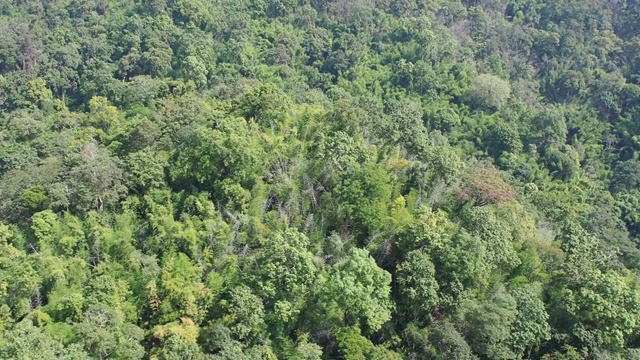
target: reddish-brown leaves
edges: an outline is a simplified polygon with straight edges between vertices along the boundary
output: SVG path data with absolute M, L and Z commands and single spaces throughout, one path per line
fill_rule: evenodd
M 462 185 L 456 194 L 459 200 L 465 202 L 472 202 L 479 206 L 508 202 L 514 199 L 515 192 L 512 186 L 502 179 L 497 169 L 489 165 L 477 165 L 462 175 Z

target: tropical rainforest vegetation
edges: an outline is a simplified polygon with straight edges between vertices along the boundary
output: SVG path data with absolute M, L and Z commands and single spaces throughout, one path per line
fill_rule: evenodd
M 295 360 L 358 359 L 640 359 L 640 1 L 631 0 L 0 0 L 0 359 L 290 359 Z

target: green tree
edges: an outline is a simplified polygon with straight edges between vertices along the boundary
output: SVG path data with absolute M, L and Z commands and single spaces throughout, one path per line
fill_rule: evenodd
M 207 84 L 207 77 L 208 71 L 206 67 L 202 62 L 202 61 L 195 56 L 188 56 L 183 60 L 182 69 L 183 75 L 185 79 L 190 80 L 194 82 L 198 88 L 204 88 Z
M 496 76 L 488 74 L 481 74 L 475 78 L 469 87 L 466 94 L 467 101 L 473 106 L 480 109 L 494 110 L 498 110 L 506 104 L 511 94 L 510 83 Z
M 200 322 L 206 315 L 206 310 L 210 303 L 211 299 L 211 294 L 205 286 L 202 280 L 202 268 L 194 264 L 190 258 L 183 253 L 173 253 L 169 252 L 163 258 L 158 291 L 160 306 L 157 314 L 159 323 L 166 323 L 175 321 L 181 317 L 186 316 L 192 319 L 196 322 Z
M 154 347 L 150 351 L 152 359 L 178 359 L 186 357 L 192 359 L 205 359 L 204 355 L 200 350 L 196 341 L 199 334 L 199 329 L 195 323 L 187 317 L 183 317 L 178 321 L 167 324 L 156 326 L 153 330 Z
M 374 347 L 373 343 L 368 339 L 360 334 L 359 328 L 348 328 L 339 332 L 336 336 L 339 348 L 345 360 L 366 360 Z
M 405 260 L 399 264 L 396 272 L 397 280 L 400 289 L 401 299 L 400 303 L 407 309 L 412 316 L 423 321 L 428 320 L 434 307 L 438 305 L 439 301 L 438 290 L 439 292 L 439 285 L 435 278 L 435 267 L 428 255 L 419 250 L 415 250 L 408 253 Z
M 33 263 L 33 259 L 24 252 L 14 247 L 11 242 L 14 240 L 14 234 L 8 226 L 0 223 L 0 266 L 0 304 L 4 318 L 2 321 L 5 325 L 14 319 L 18 319 L 27 315 L 32 309 L 31 299 L 34 295 L 38 294 L 42 285 L 42 279 Z
M 278 129 L 287 118 L 287 111 L 291 106 L 291 99 L 273 84 L 265 84 L 260 86 L 250 89 L 241 97 L 236 100 L 234 104 L 237 114 L 248 120 L 252 120 L 259 124 L 262 129 Z
M 129 182 L 140 191 L 143 192 L 150 189 L 163 187 L 166 184 L 165 179 L 165 171 L 167 164 L 167 159 L 147 149 L 145 150 L 129 154 L 126 160 L 127 170 L 129 177 Z
M 256 255 L 254 269 L 250 272 L 249 277 L 260 295 L 265 299 L 269 310 L 273 311 L 278 323 L 286 324 L 294 322 L 301 307 L 304 303 L 316 280 L 318 271 L 314 262 L 313 254 L 309 250 L 309 241 L 305 235 L 293 229 L 273 233 L 266 241 L 265 247 Z
M 6 332 L 0 338 L 0 359 L 17 359 L 24 360 L 36 358 L 46 360 L 51 360 L 63 358 L 73 360 L 89 360 L 89 356 L 79 344 L 73 344 L 66 347 L 61 343 L 52 338 L 44 329 L 33 325 L 30 320 L 23 320 L 16 325 L 13 329 Z
M 264 330 L 264 306 L 262 301 L 258 296 L 254 295 L 249 287 L 241 285 L 231 290 L 229 295 L 229 299 L 226 310 L 227 315 L 223 319 L 229 326 L 229 328 L 235 337 L 240 340 L 249 339 L 253 337 L 260 336 Z
M 478 357 L 474 355 L 470 347 L 462 336 L 450 322 L 444 322 L 435 325 L 429 334 L 428 340 L 433 344 L 432 357 L 437 360 L 452 359 L 471 360 L 478 359 Z
M 491 298 L 480 304 L 470 304 L 470 307 L 465 309 L 464 319 L 468 321 L 470 330 L 468 336 L 469 342 L 472 349 L 479 354 L 494 359 L 510 359 L 516 357 L 510 348 L 509 344 L 509 340 L 511 333 L 511 326 L 518 316 L 517 307 L 517 303 L 511 295 L 506 294 L 496 294 Z
M 136 317 L 135 308 L 127 299 L 131 294 L 126 282 L 122 280 L 117 280 L 112 275 L 94 275 L 85 286 L 83 296 L 85 298 L 83 320 L 74 324 L 75 340 L 85 348 L 91 356 L 99 358 L 112 357 L 118 359 L 141 359 L 144 355 L 144 349 L 140 343 L 144 336 L 144 331 L 133 323 Z M 107 267 L 106 263 L 102 265 L 103 269 Z
M 74 207 L 80 210 L 102 210 L 106 206 L 113 206 L 125 194 L 127 190 L 120 160 L 112 156 L 108 150 L 93 141 L 79 146 L 78 150 L 69 157 L 70 167 L 67 183 L 70 200 Z
M 511 291 L 512 295 L 516 301 L 518 314 L 511 325 L 511 332 L 510 337 L 511 347 L 515 354 L 522 357 L 527 351 L 539 346 L 542 341 L 549 340 L 551 336 L 551 329 L 548 322 L 549 318 L 539 292 L 532 286 L 527 286 Z
M 390 320 L 393 307 L 390 297 L 390 291 L 391 275 L 383 269 L 379 268 L 366 250 L 353 248 L 346 260 L 333 266 L 330 270 L 325 293 L 328 302 L 335 302 L 344 315 L 344 319 L 347 324 L 358 324 L 361 319 L 371 330 L 375 331 L 381 328 L 383 324 Z
M 565 120 L 565 116 L 561 108 L 547 106 L 533 117 L 532 122 L 535 139 L 535 141 L 540 141 L 544 144 L 551 145 L 561 145 L 565 143 L 567 139 L 568 131 L 567 125 Z
M 553 309 L 558 312 L 553 317 L 557 326 L 567 332 L 575 340 L 574 344 L 592 351 L 600 348 L 605 349 L 618 350 L 624 348 L 628 337 L 639 327 L 638 299 L 637 290 L 631 274 L 621 274 L 614 270 L 603 268 L 605 257 L 599 246 L 597 239 L 576 225 L 566 225 L 559 237 L 566 255 L 565 262 L 555 277 L 552 296 Z
M 180 134 L 175 152 L 170 162 L 171 168 L 170 174 L 173 181 L 182 186 L 196 185 L 204 189 L 211 189 L 216 182 L 228 178 L 250 188 L 261 173 L 266 160 L 263 147 L 256 127 L 241 119 L 223 119 L 219 125 L 219 129 L 209 129 L 202 127 L 189 127 L 183 130 Z
M 391 201 L 391 180 L 387 170 L 376 164 L 371 163 L 356 167 L 350 172 L 341 176 L 340 183 L 336 186 L 335 193 L 335 197 L 346 211 L 350 219 L 356 224 L 356 228 L 365 234 L 374 232 L 383 227 Z

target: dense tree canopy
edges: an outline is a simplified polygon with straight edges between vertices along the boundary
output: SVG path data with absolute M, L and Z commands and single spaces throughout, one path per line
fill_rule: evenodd
M 0 359 L 309 359 L 640 359 L 640 4 L 637 0 L 263 0 L 0 0 Z

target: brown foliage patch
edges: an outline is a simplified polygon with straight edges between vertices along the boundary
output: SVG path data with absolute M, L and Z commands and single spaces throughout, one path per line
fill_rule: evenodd
M 515 192 L 512 186 L 507 183 L 500 175 L 498 171 L 495 167 L 488 165 L 479 165 L 473 167 L 462 175 L 462 185 L 457 194 L 458 200 L 465 202 L 472 202 L 479 206 L 509 202 L 515 198 Z

